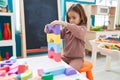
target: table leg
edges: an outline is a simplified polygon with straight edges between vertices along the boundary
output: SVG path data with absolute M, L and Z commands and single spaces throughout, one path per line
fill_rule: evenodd
M 111 60 L 111 56 L 106 55 L 106 70 L 110 70 Z
M 92 55 L 91 59 L 93 64 L 93 69 L 95 67 L 96 63 L 97 51 L 96 47 L 92 47 Z

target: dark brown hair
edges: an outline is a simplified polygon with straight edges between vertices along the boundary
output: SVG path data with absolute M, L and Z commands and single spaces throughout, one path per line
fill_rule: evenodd
M 87 17 L 83 8 L 80 4 L 74 4 L 68 9 L 67 16 L 67 22 L 69 22 L 69 19 L 68 14 L 70 11 L 74 11 L 78 13 L 80 17 L 80 21 L 79 25 L 87 25 Z

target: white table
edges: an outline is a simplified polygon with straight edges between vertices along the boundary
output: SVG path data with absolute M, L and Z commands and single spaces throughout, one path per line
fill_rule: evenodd
M 112 50 L 109 51 L 105 49 L 103 50 L 105 51 L 98 49 L 98 46 L 104 44 L 108 44 L 105 42 L 97 42 L 94 40 L 90 40 L 90 43 L 92 47 L 92 55 L 91 59 L 94 66 L 93 69 L 95 68 L 96 64 L 97 52 L 99 52 L 103 55 L 106 55 L 106 60 L 105 67 L 106 65 L 105 69 L 108 70 L 110 70 L 111 61 L 111 57 L 119 57 L 120 55 L 120 51 L 114 51 L 117 55 L 118 53 L 118 56 L 114 54 Z
M 29 64 L 29 69 L 33 71 L 33 76 L 36 76 L 37 74 L 37 70 L 40 69 L 46 70 L 52 68 L 58 67 L 61 66 L 70 67 L 70 66 L 66 64 L 66 63 L 62 61 L 60 62 L 56 62 L 52 59 L 50 59 L 46 56 L 40 56 L 38 57 L 26 58 L 22 59 L 18 59 L 19 62 L 27 62 L 28 66 Z M 78 71 L 76 75 L 68 76 L 67 76 L 63 74 L 59 75 L 54 77 L 54 80 L 74 80 L 78 78 L 81 80 L 88 80 L 88 79 L 79 73 L 78 74 Z

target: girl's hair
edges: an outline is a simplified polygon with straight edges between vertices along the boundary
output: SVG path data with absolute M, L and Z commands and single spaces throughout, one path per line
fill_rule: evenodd
M 67 16 L 67 22 L 69 22 L 69 19 L 68 14 L 70 11 L 74 11 L 78 13 L 80 17 L 80 21 L 79 25 L 87 25 L 87 17 L 83 8 L 80 4 L 74 4 L 68 9 Z

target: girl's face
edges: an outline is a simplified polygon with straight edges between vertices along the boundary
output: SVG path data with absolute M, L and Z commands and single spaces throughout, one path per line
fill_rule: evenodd
M 73 11 L 70 11 L 68 12 L 69 22 L 73 24 L 79 25 L 80 21 L 80 16 L 77 12 Z

